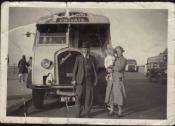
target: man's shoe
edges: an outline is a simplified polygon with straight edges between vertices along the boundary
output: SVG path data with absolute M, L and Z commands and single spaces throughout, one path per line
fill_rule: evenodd
M 83 118 L 83 116 L 79 115 L 78 118 Z
M 87 118 L 91 117 L 87 114 L 83 116 L 85 117 L 83 118 Z

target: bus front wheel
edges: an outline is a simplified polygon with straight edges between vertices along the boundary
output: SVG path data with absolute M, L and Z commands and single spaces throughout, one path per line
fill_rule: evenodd
M 44 90 L 40 89 L 33 89 L 32 92 L 32 99 L 34 107 L 39 109 L 43 107 L 44 101 Z

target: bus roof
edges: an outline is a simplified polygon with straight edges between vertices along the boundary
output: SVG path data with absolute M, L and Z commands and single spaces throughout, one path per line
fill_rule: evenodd
M 127 61 L 137 61 L 134 59 L 127 59 Z
M 57 13 L 50 15 L 42 17 L 37 21 L 37 24 L 110 24 L 110 22 L 108 18 L 104 16 L 100 15 L 98 15 L 90 13 L 74 11 L 70 11 L 68 12 L 63 12 Z

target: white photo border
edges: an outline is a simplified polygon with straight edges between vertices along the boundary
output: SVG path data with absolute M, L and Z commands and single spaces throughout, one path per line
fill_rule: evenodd
M 175 124 L 175 35 L 174 37 L 175 29 L 175 4 L 168 2 L 124 2 L 126 3 L 118 2 L 102 2 L 98 3 L 92 2 L 71 2 L 67 4 L 71 8 L 97 8 L 125 9 L 168 9 L 168 39 L 167 43 L 168 51 L 168 73 L 167 96 L 167 119 L 162 120 L 142 119 L 101 119 L 69 118 L 61 118 L 39 117 L 7 117 L 6 112 L 7 80 L 7 65 L 8 43 L 8 36 L 9 22 L 8 24 L 9 18 L 9 7 L 40 7 L 55 8 L 66 8 L 66 2 L 4 2 L 1 6 L 1 59 L 0 90 L 0 122 L 5 123 L 18 123 L 53 124 L 88 124 L 92 125 L 96 124 L 117 125 L 130 125 L 134 124 L 141 125 L 168 125 Z

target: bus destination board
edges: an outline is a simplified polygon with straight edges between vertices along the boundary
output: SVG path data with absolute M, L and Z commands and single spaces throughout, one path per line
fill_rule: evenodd
M 71 22 L 73 23 L 76 22 L 74 23 L 79 22 L 89 22 L 89 21 L 88 17 L 73 17 L 69 18 L 63 17 L 65 18 L 57 18 L 56 22 L 60 22 L 64 23 L 65 22 Z

